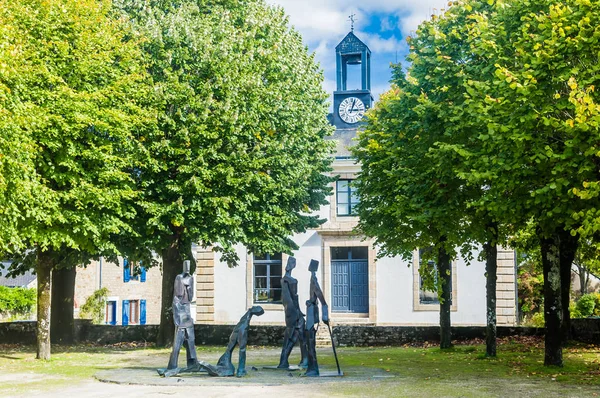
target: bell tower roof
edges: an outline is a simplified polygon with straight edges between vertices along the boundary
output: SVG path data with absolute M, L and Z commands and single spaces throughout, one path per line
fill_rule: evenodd
M 370 91 L 371 87 L 371 69 L 370 65 L 371 59 L 371 51 L 351 30 L 345 37 L 336 47 L 336 63 L 337 85 L 337 91 L 348 91 L 348 66 L 360 65 L 361 70 L 360 77 L 361 83 L 360 90 Z
M 365 44 L 351 31 L 345 37 L 336 47 L 336 52 L 342 55 L 351 54 L 359 54 L 365 51 L 370 56 L 371 52 L 367 45 Z

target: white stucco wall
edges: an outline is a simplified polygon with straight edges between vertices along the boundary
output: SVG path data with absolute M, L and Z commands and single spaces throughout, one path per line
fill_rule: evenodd
M 266 312 L 260 317 L 253 318 L 252 323 L 263 324 L 284 324 L 284 314 L 282 304 L 247 303 L 247 278 L 253 278 L 252 273 L 247 271 L 247 254 L 244 247 L 240 245 L 236 249 L 241 262 L 234 268 L 229 268 L 226 263 L 222 262 L 218 253 L 215 257 L 215 322 L 225 324 L 236 324 L 250 305 L 262 305 Z M 293 256 L 297 258 L 297 265 L 292 274 L 298 281 L 300 306 L 304 309 L 304 303 L 308 299 L 310 275 L 308 268 L 311 259 L 321 260 L 321 239 L 316 231 L 308 231 L 305 233 L 296 235 L 294 241 L 300 246 L 299 250 L 293 252 Z M 322 266 L 318 274 L 322 281 Z M 282 268 L 285 269 L 285 260 Z
M 220 253 L 215 253 L 215 278 L 214 282 L 215 294 L 215 310 L 214 314 L 216 323 L 221 323 L 225 324 L 238 322 L 233 322 L 237 316 L 237 320 L 246 312 L 246 264 L 247 258 L 245 248 L 240 245 L 235 249 L 240 260 L 239 265 L 233 268 L 229 268 L 227 264 L 221 261 Z
M 376 311 L 376 317 L 368 317 L 379 325 L 439 325 L 439 305 L 431 305 L 431 311 L 415 309 L 414 301 L 415 293 L 413 264 L 408 268 L 408 262 L 399 258 L 388 258 L 377 259 L 375 269 L 376 287 L 369 287 L 374 290 L 376 305 L 369 308 L 371 312 Z M 220 260 L 220 255 L 216 252 L 214 290 L 215 288 L 214 322 L 221 324 L 235 324 L 251 305 L 262 305 L 265 310 L 265 314 L 252 320 L 255 324 L 285 324 L 282 304 L 271 304 L 253 303 L 252 299 L 253 277 L 252 266 L 248 266 L 248 255 L 242 245 L 236 248 L 240 261 L 239 267 L 230 268 Z M 478 260 L 476 252 L 473 261 L 467 266 L 462 258 L 455 259 L 456 269 L 456 311 L 451 312 L 452 325 L 485 325 L 485 264 Z M 323 247 L 327 243 L 317 230 L 311 230 L 304 233 L 295 235 L 294 240 L 300 248 L 292 253 L 297 260 L 297 265 L 292 275 L 298 280 L 300 306 L 304 309 L 308 294 L 310 275 L 308 268 L 311 259 L 317 259 L 321 264 L 317 275 L 327 298 L 330 289 L 323 274 Z M 321 218 L 326 219 L 330 216 L 330 205 L 322 206 L 318 213 Z M 284 256 L 283 269 L 286 261 Z
M 414 309 L 414 271 L 412 262 L 408 268 L 409 262 L 398 257 L 392 258 L 387 257 L 377 260 L 377 316 L 378 324 L 403 325 L 439 325 L 439 305 L 431 305 L 433 311 L 420 311 Z M 456 303 L 457 311 L 451 312 L 451 318 L 453 325 L 485 325 L 485 264 L 474 259 L 468 267 L 462 258 L 457 258 L 456 263 L 456 274 L 457 290 Z

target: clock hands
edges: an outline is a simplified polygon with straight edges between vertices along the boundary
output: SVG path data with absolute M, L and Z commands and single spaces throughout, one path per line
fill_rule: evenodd
M 356 99 L 354 99 L 350 108 L 350 112 L 354 112 L 355 110 L 354 105 L 355 107 L 356 101 Z
M 347 98 L 341 103 L 339 108 L 340 116 L 345 123 L 350 123 L 352 124 L 357 122 L 361 119 L 364 114 L 364 105 L 361 100 L 355 97 L 350 97 L 352 98 Z

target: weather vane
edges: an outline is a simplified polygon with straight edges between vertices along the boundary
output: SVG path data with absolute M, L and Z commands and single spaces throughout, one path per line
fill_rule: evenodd
M 354 29 L 354 25 L 356 21 L 355 16 L 356 18 L 356 14 L 352 13 L 349 17 L 349 19 L 351 22 L 351 30 L 353 33 Z

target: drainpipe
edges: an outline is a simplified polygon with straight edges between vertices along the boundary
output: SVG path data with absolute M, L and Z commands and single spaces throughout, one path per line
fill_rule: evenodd
M 103 256 L 100 256 L 99 263 L 99 289 L 103 288 L 102 287 L 102 272 L 103 260 Z

